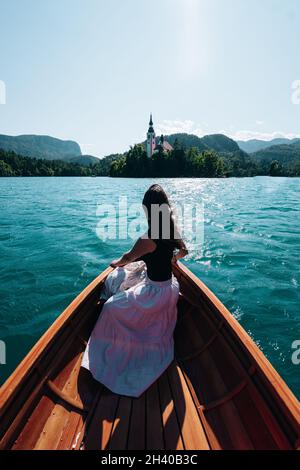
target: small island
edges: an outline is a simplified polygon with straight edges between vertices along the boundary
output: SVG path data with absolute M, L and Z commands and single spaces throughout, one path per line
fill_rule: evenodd
M 16 137 L 0 136 L 0 176 L 6 177 L 17 176 L 103 176 L 133 178 L 157 178 L 162 177 L 178 178 L 182 177 L 203 178 L 252 177 L 256 176 L 291 177 L 300 176 L 300 139 L 275 141 L 266 147 L 266 142 L 255 141 L 251 142 L 256 151 L 249 153 L 244 150 L 251 147 L 249 142 L 236 142 L 232 139 L 222 134 L 209 135 L 201 138 L 195 135 L 182 133 L 168 136 L 161 135 L 157 137 L 154 129 L 152 113 L 145 142 L 133 145 L 128 151 L 122 154 L 112 154 L 101 159 L 88 155 L 82 155 L 79 145 L 75 142 L 69 141 L 63 141 L 47 136 L 20 136 Z

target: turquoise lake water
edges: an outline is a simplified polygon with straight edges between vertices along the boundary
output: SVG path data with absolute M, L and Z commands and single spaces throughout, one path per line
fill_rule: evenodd
M 298 397 L 300 397 L 300 367 L 292 364 L 292 343 L 300 338 L 300 179 L 258 177 L 251 179 L 167 179 L 154 181 L 163 185 L 174 203 L 204 203 L 204 242 L 202 252 L 193 249 L 184 263 L 206 283 L 231 311 L 253 338 Z M 147 179 L 73 178 L 0 178 L 0 199 L 1 211 L 0 234 L 0 339 L 6 343 L 7 365 L 0 365 L 0 382 L 3 382 L 40 336 L 78 293 L 113 260 L 132 244 L 131 239 L 105 242 L 98 237 L 96 231 L 100 218 L 96 211 L 98 204 L 117 202 L 119 195 L 128 197 L 128 203 L 141 203 L 143 194 L 153 180 Z

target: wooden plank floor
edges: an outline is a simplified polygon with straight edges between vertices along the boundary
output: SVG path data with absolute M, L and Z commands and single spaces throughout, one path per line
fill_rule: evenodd
M 78 367 L 82 353 L 74 358 L 59 375 L 56 381 L 62 391 L 67 392 L 79 404 L 89 403 L 84 412 L 75 408 L 46 388 L 30 417 L 13 445 L 13 449 L 22 450 L 36 449 L 43 450 L 69 450 L 73 449 L 90 450 L 167 450 L 210 449 L 209 445 L 195 404 L 179 365 L 174 361 L 160 378 L 139 398 L 134 398 L 116 395 L 100 384 L 94 381 L 88 372 Z M 82 393 L 80 382 L 84 382 L 84 388 Z
M 152 450 L 176 450 L 193 449 L 206 450 L 210 449 L 199 415 L 180 368 L 174 360 L 164 374 L 139 398 L 133 398 L 116 395 L 104 388 L 90 420 L 85 429 L 81 447 L 86 449 L 135 450 L 143 449 Z

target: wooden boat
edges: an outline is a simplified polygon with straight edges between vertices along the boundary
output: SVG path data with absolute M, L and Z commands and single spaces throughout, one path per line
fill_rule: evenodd
M 179 281 L 181 290 L 178 306 L 178 322 L 175 333 L 175 359 L 164 374 L 138 399 L 116 395 L 91 378 L 91 374 L 80 367 L 83 351 L 101 308 L 98 301 L 100 291 L 111 267 L 93 281 L 71 304 L 54 323 L 29 353 L 0 390 L 0 449 L 127 449 L 168 450 L 225 449 L 300 449 L 300 407 L 298 401 L 256 345 L 230 313 L 205 285 L 179 262 L 173 269 Z

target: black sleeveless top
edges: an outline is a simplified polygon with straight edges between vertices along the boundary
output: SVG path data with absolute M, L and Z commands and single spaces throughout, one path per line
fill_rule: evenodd
M 172 275 L 172 262 L 171 264 L 174 249 L 162 240 L 153 240 L 156 244 L 156 249 L 152 252 L 145 255 L 141 257 L 135 261 L 144 261 L 147 267 L 147 274 L 150 280 L 158 282 L 162 282 L 171 279 Z

